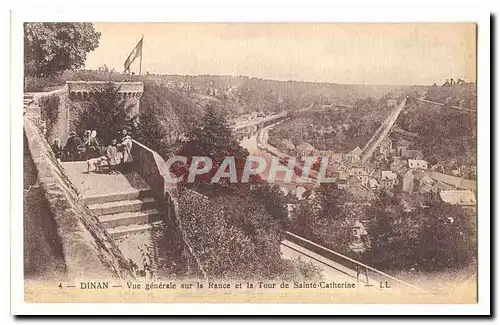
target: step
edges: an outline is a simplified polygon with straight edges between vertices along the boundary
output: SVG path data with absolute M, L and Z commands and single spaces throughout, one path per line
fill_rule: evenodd
M 152 209 L 156 207 L 156 201 L 152 197 L 132 200 L 115 201 L 97 204 L 88 205 L 89 209 L 96 215 L 99 216 L 109 214 L 115 214 L 125 212 L 135 212 L 147 210 Z
M 133 233 L 140 232 L 152 229 L 156 227 L 163 227 L 164 225 L 162 221 L 148 224 L 122 226 L 111 228 L 106 229 L 109 234 L 114 238 Z
M 114 214 L 103 215 L 98 217 L 101 223 L 107 228 L 111 228 L 123 226 L 136 225 L 149 223 L 153 223 L 161 220 L 161 215 L 157 209 L 148 210 L 136 212 L 126 212 L 122 213 Z
M 95 196 L 82 197 L 83 201 L 86 205 L 100 204 L 105 203 L 119 201 L 133 200 L 145 198 L 153 196 L 153 191 L 150 189 L 142 189 L 140 190 L 128 191 L 119 193 L 107 194 Z

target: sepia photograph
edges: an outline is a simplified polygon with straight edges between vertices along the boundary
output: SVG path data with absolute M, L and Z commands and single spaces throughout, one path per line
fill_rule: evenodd
M 473 22 L 372 22 L 113 22 L 23 21 L 23 195 L 22 218 L 24 298 L 25 303 L 94 302 L 231 303 L 424 304 L 476 304 L 478 300 L 478 209 L 477 162 L 478 139 L 477 24 Z M 13 98 L 12 105 L 20 105 L 20 98 Z

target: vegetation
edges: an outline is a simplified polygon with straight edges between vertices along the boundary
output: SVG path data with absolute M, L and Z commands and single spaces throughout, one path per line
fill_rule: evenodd
M 429 88 L 426 94 L 425 98 L 428 100 L 446 104 L 474 110 L 476 109 L 477 100 L 476 91 L 476 83 L 467 83 L 460 79 L 458 80 L 462 82 L 455 83 L 452 78 L 449 82 L 448 79 L 443 85 L 439 86 L 435 85 Z
M 39 105 L 41 109 L 42 119 L 46 121 L 46 125 L 47 129 L 46 136 L 51 135 L 55 124 L 57 123 L 59 117 L 60 107 L 60 98 L 58 94 L 53 94 L 51 95 L 42 97 L 39 101 Z
M 475 233 L 475 220 L 473 214 L 459 206 L 455 206 L 444 203 L 437 197 L 432 196 L 428 197 L 425 204 L 410 211 L 406 210 L 403 206 L 402 200 L 396 196 L 391 197 L 385 193 L 380 193 L 377 199 L 367 208 L 366 215 L 370 221 L 368 229 L 369 242 L 368 249 L 363 257 L 364 263 L 386 271 L 408 271 L 412 269 L 421 272 L 449 271 L 470 265 L 475 259 L 476 246 Z
M 132 106 L 127 102 L 119 92 L 119 88 L 114 83 L 110 82 L 102 86 L 98 86 L 92 94 L 89 102 L 82 106 L 78 111 L 78 116 L 74 121 L 75 128 L 78 134 L 83 134 L 85 130 L 96 130 L 98 138 L 107 144 L 113 139 L 121 136 L 121 130 L 125 127 L 132 128 L 132 121 L 130 116 Z
M 410 102 L 398 119 L 397 123 L 404 129 L 411 132 L 417 133 L 419 136 L 414 142 L 415 147 L 420 148 L 423 152 L 425 159 L 432 164 L 438 163 L 443 165 L 446 170 L 452 170 L 462 166 L 476 166 L 476 158 L 477 128 L 476 114 L 457 110 L 446 106 L 440 109 L 434 109 L 428 104 L 416 101 L 418 102 Z M 437 97 L 437 90 L 447 93 L 448 91 L 447 87 L 433 87 L 434 91 Z M 464 85 L 456 85 L 456 87 L 468 87 L 468 84 Z M 471 92 L 467 96 L 474 96 L 474 92 Z M 474 88 L 468 89 L 472 91 Z
M 67 69 L 76 69 L 80 68 L 84 65 L 87 53 L 97 48 L 99 44 L 100 33 L 96 32 L 91 23 L 57 23 L 42 22 L 38 23 L 24 23 L 24 57 L 25 75 L 40 77 L 47 77 L 58 73 Z
M 216 197 L 209 199 L 189 190 L 181 191 L 179 202 L 179 209 L 184 226 L 204 269 L 211 278 L 268 280 L 305 278 L 310 279 L 319 277 L 319 270 L 311 264 L 281 260 L 280 246 L 283 233 L 283 220 L 269 212 L 262 200 L 261 194 L 258 190 L 245 193 L 237 192 L 230 195 Z
M 354 222 L 357 218 L 356 211 L 349 203 L 352 200 L 347 192 L 338 188 L 336 184 L 330 184 L 326 183 L 321 185 L 314 195 L 305 200 L 299 201 L 292 213 L 292 219 L 289 223 L 289 229 L 295 233 L 311 240 L 319 244 L 347 255 L 352 255 L 351 244 L 355 239 L 353 236 Z
M 299 145 L 303 142 L 309 143 L 315 148 L 319 150 L 332 150 L 336 152 L 347 153 L 358 146 L 362 148 L 375 132 L 393 108 L 388 105 L 388 100 L 393 98 L 393 94 L 389 93 L 378 99 L 370 98 L 357 100 L 350 108 L 337 109 L 337 107 L 331 107 L 324 109 L 317 109 L 294 115 L 291 119 L 277 126 L 270 131 L 270 143 L 282 150 L 291 154 L 297 154 L 297 152 L 289 148 L 283 144 L 283 140 L 291 140 L 295 146 Z
M 186 181 L 187 179 L 188 171 L 192 162 L 192 157 L 198 156 L 209 157 L 212 162 L 212 168 L 210 172 L 199 176 L 195 179 L 195 187 L 198 188 L 200 184 L 204 184 L 207 190 L 206 193 L 214 194 L 221 186 L 226 187 L 232 187 L 246 185 L 244 184 L 230 184 L 228 178 L 221 178 L 218 184 L 211 184 L 212 179 L 223 162 L 226 157 L 234 157 L 239 179 L 241 178 L 242 173 L 245 162 L 248 155 L 248 151 L 240 146 L 238 142 L 234 137 L 230 128 L 224 117 L 216 113 L 212 106 L 207 106 L 204 116 L 198 125 L 186 134 L 186 140 L 180 143 L 180 149 L 177 154 L 188 158 L 188 163 L 183 165 L 179 164 L 175 167 L 175 172 L 179 175 L 184 175 Z

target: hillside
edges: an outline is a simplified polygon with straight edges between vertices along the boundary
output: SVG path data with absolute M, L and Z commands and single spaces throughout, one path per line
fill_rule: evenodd
M 149 126 L 137 131 L 137 136 L 145 141 L 154 149 L 160 152 L 168 152 L 167 148 L 172 146 L 177 138 L 195 125 L 203 114 L 205 107 L 209 105 L 230 120 L 242 115 L 254 112 L 265 115 L 285 111 L 293 112 L 313 105 L 327 113 L 318 128 L 327 128 L 334 124 L 344 125 L 348 124 L 353 127 L 339 136 L 349 140 L 345 148 L 340 146 L 337 150 L 349 150 L 366 141 L 387 114 L 386 110 L 388 98 L 396 98 L 409 93 L 416 94 L 428 88 L 423 86 L 348 85 L 327 83 L 267 80 L 258 78 L 223 76 L 189 76 L 146 74 L 141 76 L 124 74 L 112 71 L 77 70 L 64 72 L 51 78 L 26 78 L 25 89 L 29 91 L 52 90 L 62 86 L 68 80 L 142 81 L 145 85 L 144 93 L 141 99 L 141 119 L 154 127 Z M 350 110 L 345 114 L 327 114 L 332 107 L 342 107 Z M 321 136 L 315 144 L 321 146 Z M 306 129 L 312 123 L 307 122 Z
M 210 75 L 190 76 L 147 74 L 139 76 L 126 74 L 110 71 L 78 70 L 74 71 L 66 71 L 59 75 L 49 78 L 27 78 L 25 87 L 27 91 L 38 91 L 56 88 L 69 80 L 97 80 L 154 82 L 169 89 L 179 91 L 189 95 L 194 94 L 195 101 L 211 101 L 216 100 L 223 101 L 228 113 L 235 115 L 242 114 L 254 111 L 275 112 L 299 109 L 308 106 L 312 103 L 352 106 L 357 100 L 369 98 L 377 99 L 390 92 L 398 97 L 402 94 L 427 90 L 427 86 L 363 85 L 324 83 L 314 82 L 269 80 L 258 78 L 242 76 L 216 76 Z
M 450 83 L 448 82 L 440 86 L 433 85 L 432 87 L 429 87 L 426 93 L 425 99 L 432 101 L 474 110 L 476 109 L 477 100 L 476 91 L 476 83 Z

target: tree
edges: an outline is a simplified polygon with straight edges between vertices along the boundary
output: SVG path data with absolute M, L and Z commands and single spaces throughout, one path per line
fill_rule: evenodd
M 140 100 L 140 109 L 138 122 L 134 131 L 134 137 L 140 142 L 159 153 L 163 157 L 167 160 L 174 149 L 173 147 L 177 139 L 183 128 L 183 124 L 178 116 L 175 112 L 170 101 L 171 97 L 167 88 L 152 82 L 145 82 L 144 87 L 144 92 Z
M 189 239 L 205 271 L 210 278 L 222 279 L 263 280 L 284 279 L 290 277 L 289 273 L 294 265 L 282 259 L 280 248 L 283 232 L 280 222 L 270 215 L 256 193 L 238 193 L 209 199 L 189 190 L 182 190 L 179 196 L 179 209 L 184 228 Z M 301 273 L 307 278 L 313 276 L 318 273 L 309 265 L 297 265 L 306 271 Z
M 132 105 L 128 104 L 119 91 L 119 87 L 111 82 L 109 82 L 101 86 L 96 87 L 92 94 L 88 103 L 84 103 L 78 113 L 78 117 L 74 122 L 76 129 L 80 135 L 86 130 L 96 130 L 98 138 L 107 143 L 121 135 L 121 131 L 123 127 L 132 128 L 131 110 Z
M 24 23 L 24 52 L 25 74 L 30 76 L 43 77 L 51 76 L 67 69 L 77 69 L 83 66 L 85 62 L 87 53 L 91 52 L 97 48 L 99 44 L 100 33 L 96 31 L 91 23 L 54 23 L 45 22 L 41 23 Z
M 418 271 L 427 272 L 449 271 L 470 265 L 474 261 L 476 244 L 475 237 L 475 224 L 473 216 L 461 207 L 452 205 L 442 202 L 438 196 L 430 196 L 426 198 L 424 204 L 409 211 L 405 210 L 400 199 L 395 196 L 391 197 L 387 194 L 381 193 L 372 205 L 367 208 L 367 215 L 372 218 L 368 230 L 371 245 L 363 257 L 364 262 L 374 267 L 387 271 L 397 271 L 414 269 Z
M 216 113 L 212 106 L 207 105 L 204 117 L 198 125 L 194 129 L 187 133 L 187 141 L 183 142 L 178 154 L 188 158 L 188 166 L 191 162 L 191 157 L 198 156 L 209 157 L 212 161 L 212 170 L 208 173 L 198 176 L 195 182 L 197 187 L 200 183 L 208 184 L 226 157 L 234 157 L 238 174 L 238 179 L 241 179 L 242 172 L 249 152 L 240 145 L 233 135 L 231 130 L 227 122 L 224 117 Z M 227 179 L 222 179 L 219 183 L 227 185 Z M 186 167 L 180 169 L 186 171 Z
M 343 254 L 352 254 L 350 246 L 353 241 L 353 228 L 354 222 L 358 216 L 351 214 L 350 211 L 354 211 L 353 207 L 347 204 L 350 200 L 347 192 L 338 188 L 336 184 L 322 184 L 309 199 L 300 201 L 297 205 L 293 212 L 291 229 L 299 234 L 331 249 L 339 252 Z

